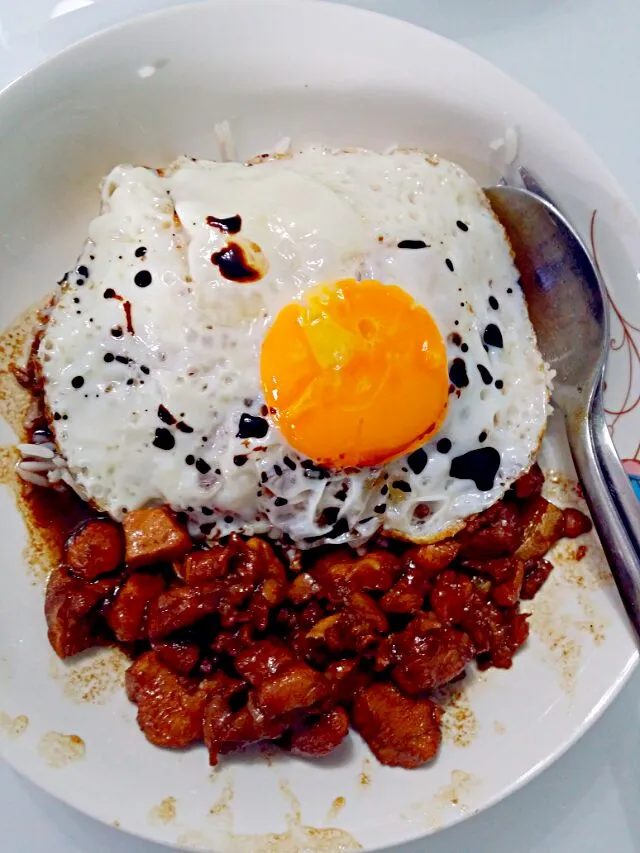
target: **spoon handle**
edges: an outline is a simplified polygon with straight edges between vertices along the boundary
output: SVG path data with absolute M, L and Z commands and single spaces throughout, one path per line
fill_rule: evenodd
M 638 556 L 640 554 L 640 504 L 631 486 L 617 454 L 608 428 L 605 420 L 602 402 L 602 389 L 600 385 L 595 398 L 591 418 L 591 429 L 594 446 L 602 472 L 632 544 Z
M 577 472 L 598 534 L 624 605 L 636 633 L 640 638 L 640 552 L 628 531 L 601 467 L 596 447 L 603 447 L 599 434 L 597 446 L 590 425 L 590 418 L 583 416 L 566 417 L 568 438 Z M 596 409 L 593 413 L 597 421 L 601 406 L 598 398 L 595 402 Z M 625 477 L 624 488 L 632 490 Z

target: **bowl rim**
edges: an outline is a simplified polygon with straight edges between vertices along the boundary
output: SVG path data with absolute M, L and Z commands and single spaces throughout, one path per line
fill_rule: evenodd
M 148 22 L 177 18 L 183 15 L 200 15 L 205 10 L 217 7 L 236 9 L 240 6 L 262 8 L 267 5 L 291 10 L 301 15 L 308 9 L 323 10 L 320 14 L 334 14 L 360 21 L 368 19 L 395 29 L 399 35 L 410 30 L 420 32 L 426 37 L 445 45 L 450 55 L 471 58 L 476 67 L 483 67 L 512 87 L 517 87 L 528 99 L 564 125 L 565 129 L 599 165 L 601 174 L 633 220 L 633 226 L 640 235 L 640 215 L 617 179 L 578 131 L 559 113 L 534 92 L 491 62 L 460 43 L 419 25 L 381 12 L 343 4 L 332 0 L 196 0 L 149 11 L 99 29 L 73 42 L 15 78 L 0 89 L 0 119 L 12 100 L 20 97 L 21 89 L 28 84 L 35 85 L 63 61 L 68 61 L 80 48 L 111 37 L 117 37 L 119 33 Z M 565 754 L 597 721 L 625 686 L 640 660 L 640 653 L 636 649 L 608 689 L 579 725 L 552 752 L 499 792 L 485 799 L 481 808 L 453 816 L 442 829 L 448 829 L 494 806 L 522 788 Z M 22 776 L 57 800 L 101 823 L 110 825 L 108 820 L 98 809 L 90 810 L 75 805 L 69 796 L 56 790 L 55 780 L 48 781 L 13 762 L 0 738 L 0 757 Z M 135 837 L 162 844 L 174 849 L 185 849 L 180 844 L 157 840 L 123 824 L 119 830 Z M 434 832 L 407 824 L 408 831 L 398 845 L 414 842 Z M 381 844 L 366 847 L 371 851 L 384 849 L 389 845 Z

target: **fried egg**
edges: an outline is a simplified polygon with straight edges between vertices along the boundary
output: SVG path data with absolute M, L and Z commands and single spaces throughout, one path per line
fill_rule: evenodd
M 303 548 L 326 543 L 362 544 L 377 531 L 424 543 L 452 534 L 471 516 L 494 503 L 535 458 L 548 415 L 549 378 L 538 350 L 506 236 L 474 180 L 456 164 L 414 150 L 380 154 L 363 150 L 336 151 L 313 147 L 286 156 L 264 157 L 246 164 L 181 159 L 165 170 L 118 165 L 103 182 L 101 214 L 90 224 L 89 238 L 77 265 L 59 285 L 38 350 L 48 415 L 73 488 L 116 520 L 132 509 L 165 503 L 186 514 L 191 532 L 213 539 L 234 532 L 284 538 Z

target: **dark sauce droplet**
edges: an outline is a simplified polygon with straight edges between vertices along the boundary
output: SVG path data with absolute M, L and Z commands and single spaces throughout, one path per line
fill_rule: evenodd
M 465 361 L 461 358 L 455 358 L 449 368 L 449 378 L 452 384 L 458 388 L 462 388 L 469 385 L 469 381 L 467 373 Z
M 278 507 L 285 506 L 288 502 L 287 498 L 280 497 L 276 497 L 274 501 L 274 505 Z
M 454 271 L 454 265 L 451 259 L 447 258 L 445 262 L 448 269 L 452 272 Z
M 224 218 L 220 218 L 210 215 L 206 217 L 206 224 L 226 234 L 236 234 L 241 230 L 242 222 L 240 214 L 238 214 Z
M 329 474 L 327 470 L 317 465 L 312 460 L 306 459 L 301 462 L 301 466 L 303 469 L 303 475 L 307 478 L 320 480 L 328 478 Z
M 467 224 L 460 220 L 456 221 L 456 225 L 460 231 L 465 232 L 467 232 L 469 229 Z
M 195 464 L 195 466 L 198 472 L 204 475 L 208 473 L 211 469 L 211 467 L 206 461 L 201 458 L 198 458 Z
M 442 438 L 437 442 L 436 447 L 439 453 L 446 454 L 451 450 L 452 446 L 452 442 L 447 438 Z
M 238 467 L 242 467 L 248 461 L 248 457 L 245 455 L 234 455 L 233 460 L 234 464 Z
M 453 332 L 450 336 L 451 343 L 457 346 L 461 346 L 462 342 L 462 338 L 460 334 L 457 332 Z
M 489 306 L 494 310 L 498 310 L 499 306 L 499 303 L 495 296 L 491 295 L 488 300 L 489 304 Z
M 410 469 L 415 475 L 419 475 L 426 468 L 428 461 L 428 456 L 426 452 L 423 448 L 419 448 L 407 456 L 407 463 Z
M 478 364 L 477 366 L 481 377 L 485 385 L 489 385 L 492 383 L 493 379 L 492 375 L 488 369 L 484 365 Z
M 484 332 L 483 339 L 486 346 L 491 346 L 497 348 L 503 348 L 503 339 L 502 334 L 498 326 L 492 323 L 487 326 Z
M 267 435 L 269 427 L 268 423 L 264 418 L 251 415 L 247 413 L 243 413 L 240 418 L 238 429 L 236 437 L 244 439 L 251 438 L 263 438 Z
M 330 532 L 326 534 L 326 538 L 331 539 L 335 539 L 342 535 L 348 533 L 349 529 L 349 524 L 346 518 L 341 518 L 343 519 L 339 519 Z
M 487 432 L 483 431 L 479 434 L 478 439 L 479 443 L 483 443 L 487 438 Z
M 168 451 L 173 449 L 175 445 L 175 439 L 171 432 L 164 427 L 155 429 L 155 436 L 152 444 L 159 449 L 166 450 Z
M 406 481 L 402 480 L 397 480 L 392 482 L 392 488 L 405 493 L 411 493 L 411 486 Z
M 134 282 L 138 287 L 143 288 L 148 287 L 152 282 L 152 277 L 151 273 L 147 270 L 139 270 L 134 277 Z
M 89 272 L 88 268 L 84 265 L 82 265 L 77 268 L 77 271 L 78 275 L 88 279 L 89 276 Z
M 490 491 L 494 486 L 495 478 L 500 466 L 501 459 L 499 451 L 492 447 L 487 447 L 474 450 L 453 459 L 450 468 L 450 476 L 459 479 L 473 480 L 477 488 L 482 491 Z
M 497 381 L 496 379 L 495 385 L 496 389 L 500 390 L 504 387 L 504 383 L 503 380 L 498 379 Z
M 111 335 L 115 338 L 119 338 L 123 335 L 123 331 L 121 327 L 113 327 L 111 330 Z
M 468 352 L 469 348 L 467 344 L 466 343 L 462 343 L 461 346 L 461 351 L 465 353 Z
M 420 240 L 416 240 L 406 239 L 408 240 L 403 240 L 398 243 L 398 248 L 403 249 L 412 249 L 414 250 L 428 248 L 428 245 L 424 241 Z
M 222 276 L 228 280 L 240 283 L 248 283 L 258 281 L 262 276 L 261 271 L 254 268 L 250 265 L 243 249 L 239 244 L 230 242 L 221 250 L 212 254 L 211 258 L 211 262 L 218 267 Z
M 157 411 L 157 415 L 162 422 L 168 425 L 172 425 L 176 423 L 176 419 L 171 413 L 164 405 L 160 404 Z
M 142 246 L 141 246 L 136 249 L 134 253 L 135 257 L 140 258 L 144 257 L 146 255 L 147 251 L 146 247 Z
M 83 387 L 85 381 L 83 376 L 76 376 L 71 379 L 71 384 L 74 389 L 79 389 Z
M 321 526 L 333 526 L 338 520 L 340 512 L 340 507 L 328 507 L 321 512 L 318 522 Z

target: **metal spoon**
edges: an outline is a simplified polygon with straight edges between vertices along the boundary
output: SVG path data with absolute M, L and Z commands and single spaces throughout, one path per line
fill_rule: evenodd
M 602 384 L 609 339 L 609 321 L 604 287 L 585 245 L 565 218 L 547 198 L 517 187 L 497 186 L 485 190 L 486 196 L 505 229 L 513 248 L 529 313 L 543 358 L 555 371 L 553 404 L 564 415 L 570 448 L 594 523 L 631 622 L 640 638 L 640 507 L 615 451 L 605 420 L 602 402 Z

